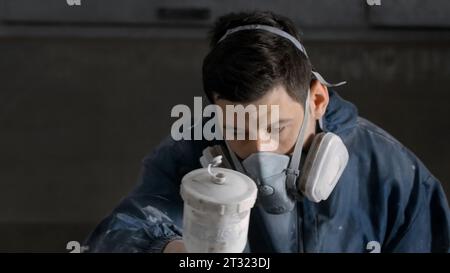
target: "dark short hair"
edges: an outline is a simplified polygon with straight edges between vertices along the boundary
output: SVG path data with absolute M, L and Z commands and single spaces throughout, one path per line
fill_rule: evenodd
M 288 18 L 269 12 L 245 12 L 227 14 L 217 19 L 210 33 L 210 51 L 203 61 L 203 88 L 209 100 L 213 103 L 215 96 L 229 101 L 247 103 L 259 99 L 276 86 L 280 84 L 284 86 L 291 97 L 300 102 L 304 102 L 311 80 L 311 64 L 308 58 L 301 52 L 287 39 L 263 30 L 245 30 L 234 33 L 218 43 L 219 39 L 225 34 L 227 30 L 238 26 L 254 24 L 266 25 L 278 28 L 290 34 L 300 40 L 299 34 L 293 22 Z

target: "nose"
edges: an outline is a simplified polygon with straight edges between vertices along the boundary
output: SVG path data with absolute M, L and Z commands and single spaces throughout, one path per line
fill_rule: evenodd
M 260 140 L 253 140 L 249 141 L 246 141 L 244 145 L 244 143 L 238 143 L 235 151 L 239 156 L 242 159 L 244 159 L 251 155 L 255 153 L 264 151 L 263 146 Z
M 259 132 L 258 135 L 257 139 L 253 141 L 252 146 L 253 153 L 254 152 L 271 152 L 275 151 L 278 147 L 277 140 L 279 139 L 274 139 L 270 133 L 266 132 Z
M 270 137 L 270 133 L 266 136 L 259 134 L 258 135 L 255 140 L 237 141 L 233 143 L 234 151 L 238 154 L 241 159 L 247 158 L 251 154 L 259 152 L 276 152 L 278 148 L 278 138 L 274 137 Z
M 255 145 L 255 151 L 258 152 L 262 152 L 266 151 L 265 147 L 264 142 L 261 138 L 258 138 L 255 142 L 254 147 Z

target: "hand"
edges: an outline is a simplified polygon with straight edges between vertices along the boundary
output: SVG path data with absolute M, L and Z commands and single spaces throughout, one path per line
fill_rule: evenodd
M 163 251 L 163 253 L 186 253 L 186 250 L 184 244 L 182 240 L 173 240 L 166 245 Z

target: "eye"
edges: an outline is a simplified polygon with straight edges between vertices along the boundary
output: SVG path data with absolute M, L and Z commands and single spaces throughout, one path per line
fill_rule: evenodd
M 283 131 L 287 126 L 282 126 L 280 127 L 274 127 L 273 130 L 278 130 L 279 133 Z M 272 130 L 270 127 L 268 130 L 268 133 L 271 133 L 272 131 Z

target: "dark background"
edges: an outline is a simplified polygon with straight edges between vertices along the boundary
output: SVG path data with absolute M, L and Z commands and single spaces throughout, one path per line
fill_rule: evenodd
M 450 146 L 449 142 L 450 90 L 450 2 L 443 0 L 426 1 L 396 0 L 381 0 L 381 6 L 368 6 L 365 0 L 241 1 L 201 1 L 81 0 L 81 6 L 68 6 L 65 0 L 0 0 L 0 251 L 66 252 L 66 243 L 73 240 L 82 241 L 102 218 L 107 215 L 136 182 L 142 158 L 171 131 L 170 109 L 177 104 L 192 104 L 194 95 L 202 95 L 201 80 L 201 63 L 208 50 L 206 32 L 216 17 L 230 11 L 253 10 L 270 10 L 289 16 L 302 29 L 305 45 L 315 67 L 330 81 L 348 80 L 348 84 L 338 89 L 341 95 L 357 105 L 361 115 L 384 128 L 418 155 L 443 185 L 449 197 L 450 191 Z

